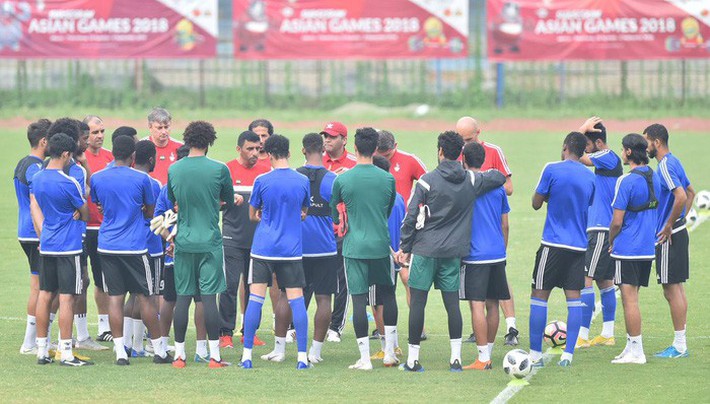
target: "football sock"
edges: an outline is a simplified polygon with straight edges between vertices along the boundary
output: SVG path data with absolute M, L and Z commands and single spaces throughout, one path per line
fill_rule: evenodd
M 367 304 L 367 294 L 360 294 L 356 295 L 352 295 L 351 297 L 353 305 L 353 315 L 352 313 L 354 332 L 355 330 L 355 335 L 358 340 L 364 337 L 368 337 L 368 323 L 366 310 Z
M 462 316 L 460 310 L 460 305 L 458 292 L 442 292 L 441 293 L 445 308 L 447 312 L 449 336 L 450 339 L 460 339 L 462 336 Z
M 492 358 L 493 347 L 494 349 L 494 343 L 488 343 L 487 345 L 489 352 L 489 354 Z
M 208 354 L 208 345 L 207 340 L 197 340 L 196 343 L 196 354 L 204 358 L 206 358 Z
M 581 328 L 579 334 L 579 338 L 587 340 L 589 339 L 589 331 L 593 314 L 595 307 L 595 298 L 593 285 L 585 288 L 581 292 L 581 300 L 583 304 L 582 309 L 582 317 Z
M 385 335 L 380 335 L 379 339 L 380 341 L 381 346 L 381 350 L 384 352 L 386 349 L 386 340 Z
M 56 316 L 56 313 L 50 313 L 49 318 L 48 331 L 47 336 L 49 339 L 50 342 L 51 340 L 51 331 L 54 320 Z
M 184 344 L 189 320 L 189 311 L 192 300 L 192 296 L 178 295 L 176 301 L 175 305 L 173 322 L 174 332 L 174 339 L 177 344 L 179 342 Z M 184 347 L 183 349 L 183 355 L 184 353 Z
M 299 354 L 301 353 L 305 354 L 307 351 L 308 335 L 308 315 L 306 310 L 304 298 L 302 296 L 297 298 L 289 300 L 289 305 L 291 308 L 294 326 L 296 333 L 297 347 Z
M 297 357 L 297 361 L 302 363 L 306 364 L 310 363 L 308 361 L 307 353 L 305 352 L 298 352 Z
M 243 354 L 242 352 L 241 362 L 247 361 L 247 360 L 251 361 L 252 359 L 252 349 L 250 348 L 245 348 L 247 347 L 243 348 Z
M 250 294 L 249 301 L 245 315 L 244 328 L 244 348 L 245 355 L 248 348 L 249 350 L 249 356 L 248 360 L 251 360 L 251 350 L 253 347 L 254 336 L 257 328 L 265 298 L 254 294 Z
M 169 336 L 165 336 L 161 337 L 161 342 L 164 348 L 167 352 L 167 348 L 169 344 Z
M 155 339 L 151 339 L 151 341 L 155 355 L 160 357 L 163 358 L 166 356 L 166 352 L 165 347 L 162 343 L 161 338 L 157 338 Z
M 399 347 L 398 338 L 398 330 L 399 329 L 395 328 L 394 335 L 395 348 L 397 348 Z
M 541 358 L 543 336 L 547 320 L 547 301 L 533 297 L 531 299 L 529 323 L 529 335 L 531 355 L 532 356 L 533 352 L 540 353 Z
M 567 360 L 568 360 L 571 362 L 573 358 L 573 354 L 565 351 L 566 352 L 563 352 L 560 358 L 560 361 Z
M 389 326 L 384 326 L 384 331 L 385 335 L 384 338 L 385 344 L 383 349 L 386 355 L 387 356 L 394 357 L 395 355 L 394 348 L 395 350 L 396 343 L 395 338 L 396 340 L 396 326 L 391 326 L 387 325 Z M 380 337 L 382 342 L 383 337 Z
M 127 348 L 131 348 L 132 346 L 133 330 L 133 318 L 124 316 L 123 328 L 123 332 L 122 334 L 125 339 L 125 343 Z
M 674 340 L 672 345 L 680 352 L 682 353 L 686 351 L 687 350 L 686 335 L 686 329 L 684 328 L 683 330 L 677 331 L 674 332 Z
M 114 350 L 116 354 L 116 359 L 127 359 L 127 354 L 124 345 L 124 337 L 115 337 L 115 335 L 113 339 L 114 345 Z
M 283 354 L 285 355 L 286 343 L 286 337 L 275 337 L 274 346 L 274 350 L 272 350 L 276 353 Z
M 74 324 L 76 328 L 77 336 L 76 335 L 77 341 L 83 341 L 87 340 L 90 336 L 88 329 L 87 316 L 86 312 L 81 314 L 74 314 Z
M 45 338 L 41 338 L 37 337 L 35 341 L 35 342 L 37 346 L 37 358 L 43 358 L 49 356 L 48 353 L 48 338 L 44 337 Z
M 536 351 L 532 349 L 531 349 L 529 354 L 532 362 L 536 362 L 540 360 L 542 360 L 542 352 L 540 351 Z
M 176 340 L 175 345 L 175 354 L 174 358 L 177 359 L 181 359 L 186 360 L 185 343 L 183 342 L 177 342 Z
M 202 294 L 202 302 L 204 310 L 204 320 L 207 333 L 208 339 L 213 341 L 219 339 L 219 332 L 221 320 L 217 303 L 217 296 L 214 294 Z
M 516 322 L 516 318 L 514 317 L 507 317 L 505 318 L 506 326 L 506 333 L 510 328 L 514 328 L 517 329 Z
M 99 314 L 98 317 L 98 334 L 100 335 L 106 332 L 110 332 L 109 317 L 107 314 Z
M 582 311 L 583 305 L 581 299 L 567 299 L 568 312 L 567 323 L 567 341 L 570 341 L 565 346 L 565 352 L 569 353 L 570 355 L 574 353 L 575 345 L 578 337 L 582 319 Z
M 132 329 L 133 333 L 132 343 L 132 347 L 135 351 L 140 352 L 144 350 L 143 341 L 145 330 L 145 326 L 142 319 L 133 319 L 133 325 Z
M 414 288 L 410 288 L 411 303 L 409 317 L 409 334 L 408 339 L 410 346 L 419 346 L 421 341 L 421 336 L 424 324 L 425 314 L 425 308 L 428 297 L 428 291 L 425 291 Z
M 358 348 L 360 352 L 361 357 L 360 360 L 362 361 L 369 362 L 370 360 L 370 356 L 369 337 L 366 336 L 361 338 L 357 338 L 357 342 Z
M 617 300 L 615 294 L 615 289 L 614 286 L 600 290 L 601 297 L 603 322 L 602 336 L 606 338 L 610 338 L 614 336 L 614 325 Z
M 419 360 L 419 355 L 420 345 L 416 344 L 418 345 L 409 344 L 408 347 L 408 351 L 407 364 L 410 368 L 414 367 L 414 363 Z
M 310 354 L 317 357 L 320 357 L 323 344 L 323 342 L 320 342 L 313 340 L 312 345 L 310 350 Z
M 478 360 L 482 362 L 485 362 L 490 361 L 490 354 L 488 350 L 488 345 L 483 345 L 485 346 L 477 346 L 478 356 Z
M 23 346 L 26 348 L 30 348 L 36 345 L 36 316 L 27 315 L 26 326 L 26 330 L 25 332 Z
M 63 339 L 59 340 L 59 347 L 61 354 L 61 360 L 64 361 L 70 361 L 74 359 L 74 357 L 72 351 L 72 342 L 71 338 L 69 339 Z
M 640 356 L 644 354 L 643 351 L 642 337 L 643 336 L 640 335 L 636 336 L 629 336 L 629 340 L 630 344 L 631 354 L 635 356 Z
M 461 355 L 462 341 L 461 337 L 456 339 L 450 339 L 450 346 L 451 350 L 450 359 L 449 363 L 454 363 L 457 359 L 460 363 L 461 361 Z
M 220 350 L 219 345 L 219 341 L 218 339 L 216 340 L 209 340 L 209 352 L 210 358 L 218 362 L 222 361 L 221 360 Z

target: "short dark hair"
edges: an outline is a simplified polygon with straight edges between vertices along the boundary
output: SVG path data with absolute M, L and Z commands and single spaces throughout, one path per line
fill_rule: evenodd
M 662 144 L 668 144 L 669 138 L 668 130 L 665 126 L 661 124 L 656 123 L 649 126 L 644 130 L 644 134 L 653 140 L 660 140 Z
M 632 133 L 625 136 L 622 140 L 622 145 L 625 150 L 631 150 L 631 153 L 628 157 L 628 159 L 636 164 L 649 164 L 649 159 L 647 151 L 648 142 L 640 134 Z
M 241 133 L 238 138 L 237 144 L 240 148 L 241 147 L 243 146 L 245 142 L 260 142 L 260 138 L 257 134 L 250 130 L 248 130 Z
M 187 145 L 183 145 L 179 147 L 176 153 L 177 155 L 177 160 L 179 160 L 183 158 L 188 156 L 190 151 L 190 147 L 186 146 Z
M 579 132 L 570 132 L 565 138 L 564 143 L 569 151 L 574 154 L 578 157 L 580 157 L 584 154 L 586 147 L 586 142 L 587 138 Z
M 73 138 L 66 134 L 62 133 L 55 133 L 49 140 L 49 154 L 51 158 L 59 158 L 64 152 L 68 152 L 73 155 L 77 148 L 77 142 Z
M 323 147 L 324 143 L 323 138 L 320 134 L 316 133 L 308 133 L 303 137 L 302 144 L 304 149 L 307 154 L 321 154 L 323 151 Z
M 27 137 L 31 147 L 34 148 L 38 146 L 40 141 L 48 136 L 48 130 L 51 125 L 51 121 L 47 119 L 39 119 L 39 120 L 30 124 L 27 129 Z
M 482 145 L 477 142 L 470 142 L 464 146 L 463 150 L 463 154 L 466 165 L 471 168 L 480 169 L 485 161 L 485 149 Z
M 122 126 L 115 129 L 111 136 L 112 142 L 112 143 L 120 136 L 127 136 L 133 139 L 135 144 L 135 138 L 137 135 L 137 131 L 135 128 L 127 126 Z
M 598 122 L 598 123 L 594 125 L 594 128 L 600 130 L 600 132 L 585 132 L 584 134 L 587 138 L 593 142 L 594 142 L 599 139 L 600 140 L 605 143 L 607 142 L 607 132 L 605 127 L 602 122 Z
M 249 131 L 253 131 L 256 127 L 262 127 L 266 128 L 270 136 L 274 134 L 274 128 L 272 124 L 269 120 L 265 119 L 256 119 L 249 124 L 248 129 Z
M 87 123 L 86 123 L 82 121 L 78 121 L 79 126 L 82 133 L 85 132 L 89 132 L 90 130 L 90 128 Z
M 51 139 L 52 136 L 59 133 L 63 133 L 71 137 L 76 142 L 78 142 L 81 133 L 81 129 L 78 121 L 71 118 L 66 117 L 58 119 L 52 123 L 47 132 L 47 136 Z
M 355 138 L 355 145 L 359 154 L 365 157 L 369 157 L 373 155 L 378 146 L 379 136 L 378 132 L 372 127 L 364 127 L 356 129 Z
M 211 123 L 204 121 L 192 121 L 185 129 L 183 136 L 184 143 L 190 147 L 202 150 L 205 150 L 212 146 L 217 138 L 215 129 Z
M 112 153 L 115 159 L 124 161 L 128 159 L 136 150 L 136 143 L 131 137 L 127 136 L 118 136 L 114 141 L 112 147 Z
M 386 130 L 382 130 L 378 131 L 378 135 L 379 134 L 377 150 L 382 153 L 387 152 L 394 149 L 396 141 L 394 135 L 390 132 Z
M 276 134 L 269 137 L 264 143 L 263 148 L 265 152 L 269 154 L 276 159 L 281 159 L 288 158 L 289 154 L 289 139 L 283 136 Z
M 378 155 L 374 155 L 373 158 L 373 164 L 377 167 L 378 167 L 387 172 L 389 172 L 391 165 L 390 161 L 385 157 L 383 156 Z
M 438 136 L 437 149 L 442 149 L 444 156 L 447 160 L 457 160 L 461 154 L 464 143 L 463 137 L 454 131 L 445 131 Z
M 135 144 L 135 164 L 139 164 L 141 165 L 148 164 L 150 158 L 155 158 L 156 154 L 156 148 L 154 144 L 149 140 L 141 140 Z

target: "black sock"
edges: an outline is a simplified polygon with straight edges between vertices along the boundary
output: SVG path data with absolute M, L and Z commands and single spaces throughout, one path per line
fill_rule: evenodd
M 367 306 L 367 294 L 360 294 L 351 296 L 353 305 L 353 324 L 356 338 L 362 338 L 368 336 L 368 323 L 366 310 Z
M 192 296 L 186 296 L 178 295 L 176 301 L 173 320 L 175 336 L 175 342 L 180 343 L 185 343 L 185 337 L 189 321 L 189 310 L 192 299 Z
M 422 332 L 424 325 L 425 309 L 429 292 L 413 288 L 410 288 L 411 303 L 409 317 L 409 344 L 414 345 L 420 345 Z
M 459 296 L 458 292 L 446 292 L 442 291 L 441 294 L 448 317 L 448 326 L 450 339 L 460 339 L 462 336 L 462 317 L 460 309 Z
M 216 295 L 201 295 L 204 312 L 204 318 L 208 339 L 213 341 L 219 339 L 219 330 L 220 320 L 216 300 Z
M 392 286 L 387 286 L 377 285 L 377 293 L 381 296 L 382 300 L 383 308 L 383 321 L 385 326 L 396 326 L 398 319 L 398 309 L 394 287 Z

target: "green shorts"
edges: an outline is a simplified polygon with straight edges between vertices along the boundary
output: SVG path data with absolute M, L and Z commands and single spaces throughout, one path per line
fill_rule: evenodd
M 196 253 L 183 252 L 176 248 L 174 256 L 174 273 L 175 287 L 177 295 L 192 296 L 198 293 L 202 295 L 211 295 L 221 293 L 226 291 L 226 284 L 224 268 L 223 250 L 222 245 L 210 252 Z
M 435 258 L 413 255 L 410 268 L 408 284 L 410 288 L 427 291 L 431 289 L 433 283 L 435 288 L 445 292 L 458 292 L 460 287 L 460 272 L 461 262 L 460 258 Z
M 393 286 L 394 282 L 395 272 L 393 263 L 390 257 L 375 259 L 358 259 L 345 257 L 344 262 L 348 291 L 350 295 L 367 294 L 369 291 L 369 286 L 374 285 L 382 285 Z

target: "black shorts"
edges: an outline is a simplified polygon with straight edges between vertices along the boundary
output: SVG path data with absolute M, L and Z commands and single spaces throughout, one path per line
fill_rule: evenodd
M 305 280 L 308 289 L 317 295 L 328 295 L 338 293 L 338 283 L 337 270 L 340 265 L 337 255 L 323 257 L 303 257 L 302 263 Z
M 506 274 L 506 261 L 488 264 L 466 264 L 461 267 L 461 273 L 460 277 L 461 287 L 459 291 L 459 296 L 461 300 L 475 301 L 496 300 L 510 300 L 510 294 Z
M 689 239 L 687 229 L 684 228 L 671 235 L 671 240 L 656 246 L 656 268 L 657 280 L 659 284 L 668 284 L 683 283 L 689 279 Z
M 39 278 L 40 290 L 50 292 L 57 292 L 61 294 L 81 295 L 83 288 L 83 284 L 81 267 L 80 262 L 80 254 L 74 255 L 60 256 L 42 255 L 42 263 L 40 269 Z
M 164 268 L 164 258 L 161 254 L 161 256 L 149 256 L 149 263 L 151 272 L 151 276 L 153 281 L 153 290 L 155 295 L 160 295 L 160 290 L 162 275 Z
M 104 291 L 111 296 L 117 296 L 124 295 L 128 292 L 150 296 L 155 293 L 153 288 L 154 284 L 151 273 L 150 260 L 147 254 L 137 255 L 121 255 L 105 254 L 101 253 L 103 275 Z
M 260 259 L 252 258 L 250 264 L 248 280 L 248 284 L 270 284 L 272 278 L 272 274 L 275 274 L 278 285 L 281 289 L 292 288 L 302 288 L 306 286 L 305 278 L 302 260 L 282 261 L 269 261 Z
M 540 290 L 551 290 L 556 287 L 566 290 L 580 290 L 585 287 L 584 272 L 584 264 L 585 252 L 556 247 L 541 245 L 536 254 L 535 267 L 533 273 L 532 288 Z
M 86 237 L 84 241 L 84 251 L 88 256 L 91 267 L 91 271 L 95 286 L 103 290 L 102 271 L 101 266 L 100 255 L 97 250 L 98 244 L 98 230 L 86 229 Z
M 39 275 L 42 261 L 39 251 L 39 241 L 20 241 L 21 246 L 27 258 L 31 275 Z
M 648 285 L 650 274 L 652 261 L 630 260 L 614 260 L 615 270 L 614 283 L 617 285 L 625 284 L 635 286 L 642 286 L 647 287 Z
M 159 293 L 165 301 L 170 302 L 176 302 L 177 296 L 175 287 L 174 272 L 174 266 L 171 262 L 170 264 L 164 264 L 163 270 L 161 274 L 162 275 L 160 283 Z
M 595 280 L 614 280 L 615 272 L 614 264 L 609 252 L 609 231 L 590 231 L 588 234 L 588 247 L 585 258 L 585 275 Z

